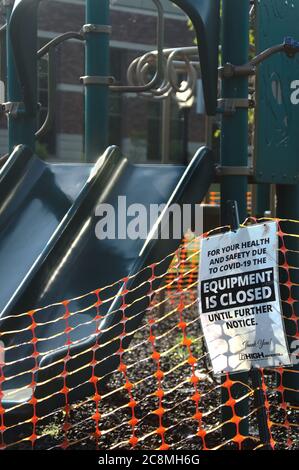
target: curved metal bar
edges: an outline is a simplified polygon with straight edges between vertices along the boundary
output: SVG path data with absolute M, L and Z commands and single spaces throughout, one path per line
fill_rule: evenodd
M 249 62 L 252 66 L 256 66 L 271 56 L 276 53 L 285 51 L 285 44 L 278 44 L 280 45 L 273 46 L 267 49 L 259 54 L 255 57 Z
M 22 99 L 24 105 L 26 116 L 31 119 L 31 125 L 30 134 L 33 141 L 35 130 L 35 125 L 34 120 L 38 112 L 37 99 L 37 60 L 36 56 L 37 50 L 37 22 L 38 8 L 41 0 L 20 0 L 14 2 L 9 22 L 8 28 L 9 36 L 13 52 L 14 60 L 19 80 L 19 83 L 22 88 Z
M 63 42 L 68 40 L 71 39 L 76 39 L 80 41 L 84 41 L 84 35 L 79 32 L 66 32 L 54 38 L 42 47 L 37 53 L 37 57 L 40 58 L 47 54 L 52 48 L 56 47 Z
M 131 85 L 119 86 L 111 86 L 109 90 L 116 92 L 125 92 L 129 93 L 132 92 L 136 93 L 141 92 L 145 92 L 149 91 L 155 87 L 160 82 L 164 75 L 163 57 L 164 37 L 164 10 L 160 0 L 152 0 L 155 4 L 158 13 L 157 22 L 157 69 L 155 74 L 152 80 L 148 83 L 144 85 L 138 86 Z
M 176 100 L 179 101 L 180 94 L 185 97 L 180 101 L 185 101 L 190 98 L 194 94 L 197 81 L 197 70 L 201 68 L 198 60 L 193 60 L 193 56 L 197 58 L 197 47 L 173 48 L 163 50 L 163 57 L 166 61 L 165 68 L 165 77 L 159 88 L 154 88 L 147 92 L 141 92 L 140 95 L 146 99 L 163 100 L 167 98 L 170 94 L 174 95 Z M 145 76 L 149 67 L 155 59 L 157 55 L 157 51 L 150 51 L 139 57 L 134 59 L 130 65 L 127 74 L 129 83 L 133 85 L 143 85 L 146 81 Z M 178 82 L 177 72 L 187 73 L 187 77 L 184 84 Z
M 230 64 L 226 64 L 219 68 L 220 74 L 225 78 L 230 78 L 233 76 L 247 76 L 255 74 L 255 68 L 264 61 L 273 55 L 279 52 L 286 52 L 286 45 L 283 43 L 271 47 L 262 52 L 257 55 L 247 63 L 243 65 L 237 66 Z
M 152 89 L 147 93 L 142 93 L 140 94 L 144 97 L 152 97 L 156 99 L 161 99 L 159 98 L 165 99 L 168 95 L 171 90 L 171 87 L 168 80 L 167 81 L 166 76 L 158 88 L 154 88 Z M 145 62 L 140 72 L 138 71 L 137 79 L 138 83 L 144 83 L 145 81 L 144 76 L 146 73 L 150 64 Z
M 171 48 L 163 50 L 163 61 L 167 61 L 164 66 L 165 72 L 165 76 L 163 81 L 158 88 L 153 88 L 145 92 L 140 90 L 142 86 L 147 86 L 146 81 L 146 76 L 149 66 L 155 62 L 158 54 L 157 50 L 147 52 L 141 56 L 134 59 L 131 63 L 127 71 L 127 78 L 128 82 L 134 89 L 139 91 L 143 98 L 164 99 L 168 96 L 170 92 L 174 92 L 182 93 L 190 89 L 190 96 L 194 91 L 196 84 L 197 72 L 195 71 L 201 67 L 197 59 L 197 55 L 198 51 L 196 46 L 190 47 Z M 187 82 L 183 90 L 181 84 L 176 84 L 177 78 L 176 71 L 187 72 Z M 192 60 L 194 56 L 197 60 Z M 182 60 L 179 60 L 181 55 Z
M 150 91 L 151 96 L 157 99 L 161 98 L 162 99 L 166 98 L 169 94 L 171 91 L 171 87 L 169 83 L 165 79 L 158 89 L 154 89 Z
M 195 70 L 191 65 L 189 60 L 186 54 L 179 48 L 173 51 L 168 57 L 166 68 L 166 75 L 173 89 L 177 92 L 182 92 L 180 85 L 177 84 L 177 80 L 174 76 L 175 68 L 174 70 L 173 62 L 177 55 L 181 54 L 183 58 L 186 65 L 186 69 L 190 72 L 187 76 L 187 83 L 185 91 L 189 88 L 193 87 L 193 84 L 196 79 L 196 74 Z
M 138 84 L 134 82 L 134 80 L 136 76 L 136 70 L 137 64 L 140 58 L 139 56 L 132 61 L 127 70 L 127 79 L 129 84 L 135 85 L 137 86 Z
M 142 77 L 144 74 L 144 65 L 146 65 L 148 67 L 150 64 L 155 62 L 155 56 L 150 52 L 142 56 L 138 62 L 137 61 L 136 69 L 136 73 L 137 77 Z M 144 83 L 143 86 L 146 86 L 146 83 Z M 162 53 L 163 55 L 163 50 Z M 142 72 L 143 70 L 143 74 Z
M 152 89 L 147 93 L 141 93 L 142 96 L 147 97 L 153 97 L 157 99 L 164 98 L 168 95 L 168 93 L 171 89 L 170 85 L 166 78 L 164 78 L 162 82 L 158 88 L 154 88 Z M 146 56 L 149 54 L 145 54 L 140 60 L 136 68 L 137 80 L 138 84 L 139 83 L 145 84 L 145 75 L 150 65 L 149 60 L 147 63 L 146 60 Z M 149 57 L 151 58 L 153 56 L 152 53 Z
M 139 57 L 134 59 L 134 60 L 130 65 L 128 69 L 127 77 L 130 84 L 140 84 L 142 81 L 142 76 L 143 66 L 146 62 L 149 63 L 153 61 L 151 60 L 156 58 L 158 52 L 155 50 L 146 53 Z M 170 54 L 176 53 L 180 53 L 185 57 L 188 55 L 193 56 L 197 56 L 197 46 L 193 47 L 187 47 L 164 49 L 163 52 L 163 59 L 167 59 Z M 196 62 L 192 61 L 188 57 L 188 61 L 195 65 L 199 65 L 198 59 Z M 184 61 L 186 65 L 186 58 Z
M 48 50 L 48 106 L 46 119 L 38 131 L 36 132 L 35 137 L 38 138 L 42 137 L 48 133 L 51 129 L 55 118 L 55 101 L 56 85 L 56 81 L 55 52 L 53 47 Z
M 36 132 L 35 137 L 38 138 L 42 137 L 48 133 L 52 127 L 55 117 L 55 104 L 56 82 L 56 78 L 55 55 L 54 50 L 57 46 L 66 41 L 72 39 L 76 39 L 84 42 L 84 37 L 81 33 L 75 32 L 68 32 L 60 35 L 56 37 L 43 46 L 37 53 L 37 58 L 40 59 L 48 53 L 48 109 L 46 118 L 40 129 Z

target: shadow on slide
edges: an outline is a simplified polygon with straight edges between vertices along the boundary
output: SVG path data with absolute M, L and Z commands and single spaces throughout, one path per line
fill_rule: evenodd
M 126 197 L 126 205 L 141 204 L 147 208 L 152 204 L 199 204 L 208 190 L 213 178 L 213 162 L 210 150 L 204 147 L 197 152 L 187 168 L 176 165 L 132 165 L 121 155 L 118 148 L 110 146 L 95 165 L 47 164 L 41 161 L 25 147 L 19 146 L 0 172 L 0 248 L 1 304 L 0 328 L 2 345 L 5 351 L 3 371 L 6 379 L 4 383 L 2 405 L 6 410 L 6 425 L 11 426 L 32 416 L 32 393 L 37 400 L 36 413 L 41 417 L 57 407 L 65 405 L 65 397 L 62 392 L 64 360 L 67 354 L 67 383 L 69 404 L 94 392 L 94 385 L 90 381 L 92 370 L 93 347 L 97 344 L 95 374 L 103 379 L 119 366 L 120 335 L 123 331 L 122 316 L 123 296 L 116 295 L 123 287 L 120 282 L 103 291 L 100 313 L 102 318 L 96 335 L 93 320 L 97 313 L 96 308 L 87 308 L 92 304 L 91 299 L 80 295 L 109 285 L 122 278 L 126 278 L 126 336 L 121 343 L 126 347 L 130 340 L 130 333 L 137 328 L 150 302 L 149 287 L 152 271 L 148 266 L 158 262 L 152 287 L 156 289 L 171 260 L 170 254 L 179 246 L 180 240 L 171 237 L 167 241 L 153 236 L 153 230 L 147 227 L 147 240 L 132 240 L 124 236 L 119 238 L 100 240 L 96 237 L 96 225 L 100 219 L 96 214 L 96 207 L 105 203 L 117 207 L 120 196 Z M 66 346 L 65 322 L 60 320 L 63 315 L 63 304 L 35 312 L 34 319 L 37 325 L 37 343 L 32 342 L 31 316 L 19 314 L 37 307 L 49 305 L 61 300 L 73 298 L 70 308 L 72 312 L 87 310 L 80 314 L 72 315 L 69 320 L 69 335 L 70 345 Z M 160 232 L 168 219 L 165 211 L 155 222 L 155 228 Z M 31 387 L 33 370 L 36 387 Z M 39 354 L 34 358 L 34 346 Z

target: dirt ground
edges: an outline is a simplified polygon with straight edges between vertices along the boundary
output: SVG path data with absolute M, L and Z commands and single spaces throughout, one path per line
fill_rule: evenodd
M 133 385 L 133 389 L 124 388 L 124 373 L 117 371 L 111 377 L 102 396 L 97 411 L 94 399 L 89 399 L 73 406 L 68 410 L 59 410 L 46 421 L 42 419 L 38 424 L 37 429 L 38 438 L 34 447 L 38 449 L 55 449 L 59 448 L 82 449 L 131 449 L 130 441 L 134 426 L 135 449 L 159 449 L 162 443 L 162 436 L 156 430 L 162 427 L 164 442 L 172 449 L 200 450 L 204 447 L 210 449 L 220 448 L 229 449 L 252 449 L 264 447 L 259 437 L 256 407 L 250 381 L 247 387 L 249 421 L 245 420 L 240 424 L 249 423 L 248 436 L 241 442 L 224 439 L 222 431 L 221 394 L 221 382 L 212 375 L 202 338 L 195 291 L 184 294 L 169 291 L 165 302 L 151 310 L 141 329 L 138 330 L 123 358 L 127 368 L 127 380 Z M 270 419 L 274 423 L 271 429 L 276 449 L 299 449 L 298 428 L 298 412 L 285 405 L 281 407 L 278 402 L 280 394 L 275 391 L 276 377 L 273 372 L 265 372 L 265 379 L 268 389 Z M 195 393 L 194 383 L 189 380 L 192 376 L 192 366 L 189 360 L 191 354 L 196 360 L 193 371 L 198 379 L 197 390 L 200 395 L 198 412 L 202 413 L 201 420 L 195 418 L 196 404 L 191 398 Z M 158 362 L 152 357 L 153 351 L 160 352 L 159 369 L 164 375 L 160 385 L 156 375 Z M 20 449 L 30 448 L 32 443 L 27 441 L 13 447 Z M 132 407 L 127 405 L 134 400 L 134 416 L 138 421 L 132 421 Z M 160 402 L 158 397 L 155 393 L 160 387 L 164 392 Z M 229 431 L 236 436 L 236 424 L 231 424 Z M 187 323 L 185 337 L 181 326 L 183 321 Z M 154 348 L 149 339 L 150 335 L 155 336 Z M 95 415 L 99 420 L 96 435 Z M 157 414 L 156 410 L 162 408 L 162 415 Z M 189 341 L 190 349 L 186 346 L 186 337 Z M 185 307 L 179 312 L 182 301 Z

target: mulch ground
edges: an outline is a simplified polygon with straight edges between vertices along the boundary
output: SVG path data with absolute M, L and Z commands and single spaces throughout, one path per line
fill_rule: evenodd
M 194 304 L 182 311 L 183 321 L 189 323 L 186 331 L 191 343 L 192 354 L 197 360 L 195 368 L 200 396 L 199 410 L 202 414 L 201 428 L 206 432 L 203 442 L 203 432 L 198 435 L 199 421 L 194 419 L 195 403 L 191 398 L 195 392 L 194 385 L 190 380 L 192 372 L 188 359 L 190 354 L 186 345 L 182 344 L 183 334 L 178 324 L 181 319 L 177 307 L 183 296 L 169 292 L 165 307 L 153 308 L 149 317 L 158 322 L 152 325 L 152 334 L 156 335 L 155 348 L 161 355 L 160 368 L 165 375 L 161 383 L 164 394 L 162 401 L 164 412 L 160 419 L 155 412 L 159 407 L 159 399 L 155 394 L 158 388 L 157 371 L 157 362 L 152 358 L 153 350 L 152 344 L 148 339 L 150 335 L 150 327 L 148 322 L 144 323 L 145 327 L 136 333 L 124 358 L 127 367 L 129 381 L 133 384 L 131 400 L 135 401 L 134 414 L 138 421 L 135 427 L 136 449 L 159 449 L 163 440 L 157 429 L 162 425 L 165 429 L 164 440 L 173 449 L 200 450 L 204 445 L 209 449 L 221 448 L 230 449 L 253 449 L 262 447 L 259 435 L 256 407 L 252 396 L 248 399 L 250 416 L 248 437 L 240 444 L 231 440 L 227 443 L 222 434 L 221 393 L 221 384 L 211 373 L 202 339 L 197 305 L 195 300 L 196 292 L 190 292 L 183 300 L 185 304 Z M 92 400 L 74 405 L 67 413 L 63 410 L 59 410 L 46 422 L 42 419 L 38 425 L 39 438 L 35 444 L 35 448 L 104 449 L 131 449 L 129 441 L 132 437 L 132 408 L 128 406 L 130 398 L 128 390 L 123 388 L 125 381 L 123 372 L 115 372 L 108 382 L 99 404 L 100 419 L 98 426 L 100 433 L 95 437 L 95 402 Z M 275 385 L 275 374 L 266 372 L 265 377 L 269 391 L 270 415 L 273 422 L 272 431 L 277 448 L 299 449 L 297 428 L 299 420 L 298 411 L 279 406 L 279 394 L 271 390 Z M 27 441 L 13 447 L 18 449 L 31 448 L 31 443 Z M 236 424 L 231 424 L 230 432 L 236 436 Z M 157 320 L 162 317 L 166 317 L 161 322 Z

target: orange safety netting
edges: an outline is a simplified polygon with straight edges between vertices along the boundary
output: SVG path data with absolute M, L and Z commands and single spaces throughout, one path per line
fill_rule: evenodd
M 143 311 L 141 297 L 133 302 L 140 302 L 139 321 L 132 327 L 128 313 L 130 309 L 128 284 L 129 278 L 79 297 L 20 314 L 24 318 L 21 329 L 15 328 L 14 315 L 0 320 L 0 448 L 5 449 L 47 448 L 100 449 L 223 449 L 298 448 L 299 399 L 298 392 L 299 368 L 262 370 L 251 374 L 228 375 L 220 379 L 213 376 L 200 325 L 198 309 L 198 270 L 200 238 L 189 234 L 177 252 L 168 256 L 174 259 L 167 273 L 161 272 L 162 261 L 149 266 L 146 295 L 151 300 L 149 308 Z M 294 344 L 299 338 L 298 290 L 299 284 L 299 221 L 277 220 L 279 247 L 280 286 L 284 317 L 289 342 Z M 121 297 L 117 327 L 102 320 L 114 312 L 106 314 L 104 305 L 111 301 L 110 294 L 117 286 L 121 288 L 115 296 Z M 82 332 L 95 340 L 77 350 L 72 349 L 87 339 Z M 54 362 L 48 363 L 46 359 L 55 350 L 60 351 Z M 107 364 L 116 363 L 116 370 L 111 372 Z M 85 399 L 75 400 L 78 390 Z M 264 433 L 258 426 L 264 417 Z M 163 278 L 163 283 L 157 288 L 154 283 Z M 245 223 L 256 222 L 252 218 Z
M 207 194 L 206 198 L 206 202 L 211 205 L 215 206 L 216 205 L 220 205 L 221 200 L 221 196 L 220 191 L 211 191 Z M 248 191 L 246 195 L 247 209 L 248 213 L 251 213 L 252 207 L 252 192 L 250 191 Z

